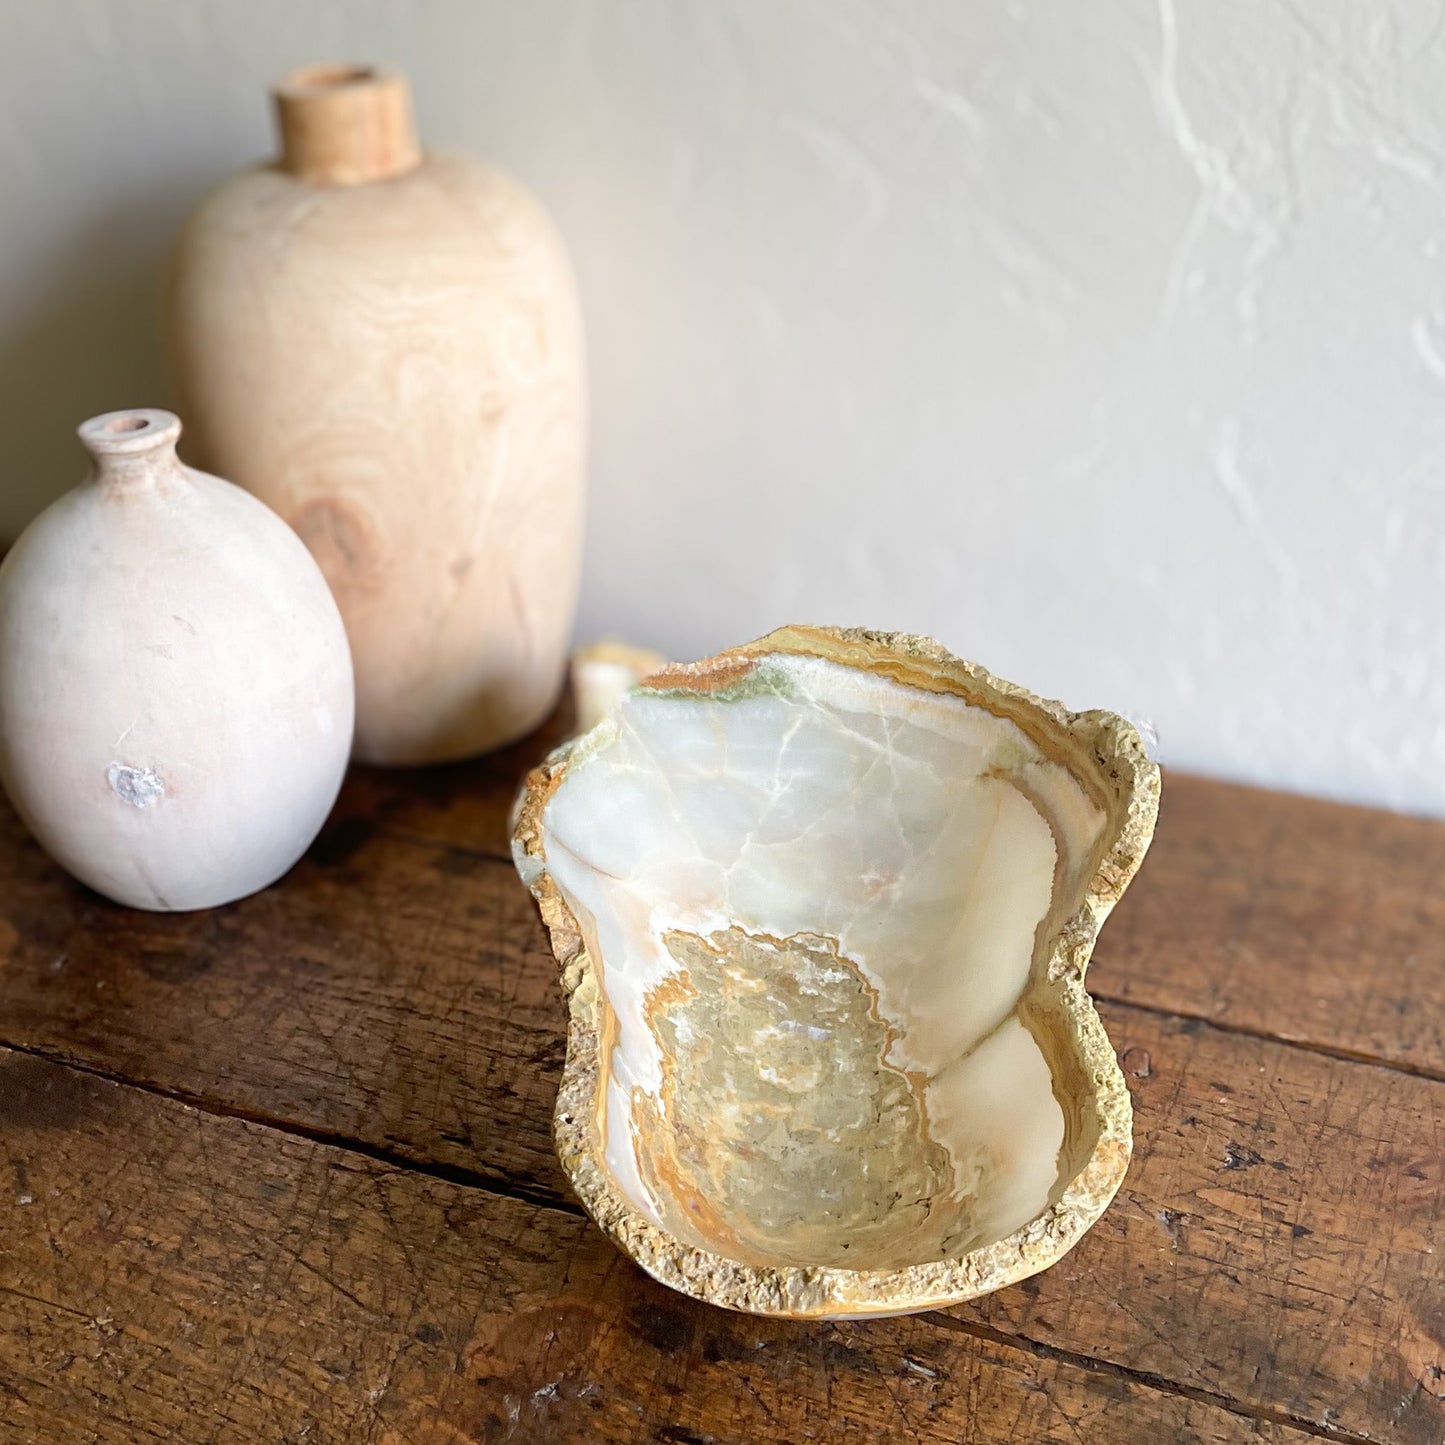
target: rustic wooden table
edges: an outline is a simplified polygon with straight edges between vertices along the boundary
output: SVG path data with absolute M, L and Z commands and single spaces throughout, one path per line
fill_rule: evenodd
M 1043 1275 L 971 1306 L 901 1320 L 817 1325 L 768 1322 L 701 1307 L 652 1283 L 603 1240 L 569 1198 L 550 1149 L 549 1114 L 563 1049 L 563 1010 L 539 919 L 506 860 L 505 816 L 517 775 L 546 739 L 482 764 L 418 774 L 356 773 L 312 855 L 281 885 L 240 905 L 193 917 L 149 916 L 114 908 L 60 876 L 0 803 L 0 1441 L 13 1442 L 672 1442 L 1167 1442 L 1442 1441 L 1445 1414 L 1445 826 L 1170 776 L 1154 853 L 1101 942 L 1091 979 L 1136 1099 L 1136 1157 L 1117 1202 L 1071 1256 Z

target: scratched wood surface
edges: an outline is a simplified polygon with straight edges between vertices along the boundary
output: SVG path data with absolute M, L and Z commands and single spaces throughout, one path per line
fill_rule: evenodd
M 1075 1252 L 1042 1276 L 970 1306 L 913 1320 L 830 1327 L 766 1324 L 699 1307 L 646 1281 L 577 1214 L 550 1151 L 549 1112 L 561 1059 L 562 1011 L 539 922 L 506 861 L 505 816 L 519 770 L 560 733 L 551 732 L 490 762 L 411 775 L 358 771 L 311 856 L 280 887 L 224 911 L 179 919 L 123 913 L 65 880 L 0 804 L 0 1214 L 0 1439 L 752 1441 L 831 1439 L 1027 1441 L 1445 1440 L 1445 1077 L 1439 1037 L 1445 998 L 1445 826 L 1171 776 L 1155 850 L 1100 946 L 1092 980 L 1136 1099 L 1136 1159 L 1117 1202 Z
M 1203 1018 L 1242 1031 L 1264 1033 L 1445 1078 L 1445 969 L 1439 940 L 1445 933 L 1445 829 L 1438 822 L 1184 777 L 1172 777 L 1160 831 L 1149 861 L 1150 879 L 1110 923 L 1097 952 L 1090 985 L 1107 996 Z
M 958 1441 L 1307 1441 L 1302 1431 L 1256 1423 L 1209 1403 L 1115 1371 L 1096 1371 L 944 1315 L 866 1325 L 790 1326 L 693 1306 L 637 1273 L 581 1217 L 399 1168 L 241 1120 L 223 1118 L 30 1057 L 0 1052 L 5 1161 L 19 1191 L 6 1225 L 0 1350 L 0 1417 L 19 1438 L 129 1442 L 147 1438 L 252 1445 L 258 1441 L 807 1441 L 899 1439 L 953 1445 Z

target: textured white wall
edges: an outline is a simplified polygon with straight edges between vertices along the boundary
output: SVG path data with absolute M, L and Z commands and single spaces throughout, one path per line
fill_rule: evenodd
M 297 4 L 292 0 L 0 0 L 0 533 L 11 532 L 81 471 L 70 428 L 87 413 L 164 396 L 152 308 L 161 254 L 199 189 L 271 147 L 263 84 L 286 66 L 317 58 L 389 61 L 411 70 L 427 141 L 494 157 L 539 192 L 573 244 L 589 323 L 596 404 L 590 549 L 581 633 L 615 632 L 692 656 L 796 619 L 929 631 L 966 656 L 1077 706 L 1114 705 L 1156 722 L 1164 760 L 1203 771 L 1445 813 L 1445 9 L 1433 0 L 1034 0 L 649 0 Z

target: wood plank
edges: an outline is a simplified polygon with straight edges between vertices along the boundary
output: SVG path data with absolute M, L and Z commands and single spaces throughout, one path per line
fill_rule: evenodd
M 560 1062 L 560 1007 L 532 906 L 502 865 L 407 840 L 364 834 L 309 859 L 288 886 L 204 920 L 144 920 L 80 896 L 15 939 L 0 981 L 6 1037 L 233 1110 L 269 1115 L 540 1198 L 566 1198 L 550 1145 L 550 1109 Z M 1042 1277 L 961 1314 L 1040 1343 L 1226 1395 L 1254 1409 L 1405 1441 L 1438 1441 L 1445 1429 L 1438 1371 L 1445 1328 L 1441 1244 L 1444 1084 L 1114 1005 L 1103 1010 L 1137 1096 L 1136 1160 L 1118 1202 L 1072 1257 Z
M 1307 1442 L 1305 1432 L 959 1330 L 952 1322 L 928 1318 L 828 1326 L 757 1321 L 688 1302 L 645 1279 L 579 1218 L 426 1177 L 234 1119 L 222 1119 L 26 1057 L 0 1051 L 0 1177 L 8 1186 L 0 1212 L 0 1426 L 6 1438 L 46 1444 L 180 1439 L 213 1445 L 279 1442 L 459 1445 L 463 1442 L 671 1442 L 675 1445 L 749 1445 L 761 1441 L 1063 1442 Z
M 1170 774 L 1165 778 L 1160 822 L 1151 852 L 1125 903 L 1102 933 L 1089 984 L 1100 995 L 1390 1062 L 1445 1078 L 1445 823 Z
M 507 863 L 337 822 L 284 883 L 235 906 L 195 915 L 142 914 L 119 908 L 60 876 L 6 808 L 0 810 L 0 1043 L 15 1044 L 229 1110 L 280 1119 L 324 1135 L 340 1135 L 407 1159 L 562 1198 L 567 1193 L 550 1142 L 550 1104 L 565 1049 L 565 1011 L 534 906 Z
M 1134 1161 L 1117 1200 L 1074 1252 L 1045 1274 L 959 1311 L 1008 1332 L 1102 1358 L 1327 1427 L 1408 1445 L 1437 1445 L 1445 1436 L 1445 1084 L 1111 1003 L 1100 1010 L 1128 1077 L 1136 1111 Z
M 1142 872 L 1101 938 L 1090 981 L 1097 996 L 1195 1017 L 1445 1077 L 1445 887 L 1445 823 L 1170 774 L 1166 778 L 1159 833 Z M 540 734 L 490 759 L 423 771 L 353 770 L 321 843 L 321 853 L 341 863 L 360 853 L 371 868 L 392 866 L 381 838 L 445 847 L 459 870 L 465 856 L 509 858 L 507 815 L 522 773 L 570 730 L 570 708 L 565 704 Z M 27 860 L 24 898 L 14 898 L 23 829 L 0 799 L 0 946 L 8 924 L 26 936 L 41 918 L 73 906 L 77 892 L 55 868 Z M 359 890 L 379 881 L 367 865 L 352 872 Z

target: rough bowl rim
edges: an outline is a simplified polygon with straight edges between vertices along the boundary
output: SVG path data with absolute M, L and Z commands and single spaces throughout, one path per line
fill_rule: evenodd
M 1079 906 L 1060 928 L 1043 977 L 1031 979 L 1022 999 L 1052 984 L 1057 991 L 1050 1007 L 1065 1016 L 1081 1070 L 1092 1077 L 1100 1137 L 1057 1200 L 1023 1226 L 990 1245 L 936 1261 L 881 1269 L 747 1264 L 685 1242 L 647 1218 L 622 1194 L 599 1159 L 599 997 L 596 971 L 574 916 L 547 872 L 542 834 L 542 809 L 591 733 L 566 742 L 528 774 L 519 797 L 513 827 L 513 854 L 540 908 L 570 1007 L 566 1059 L 553 1117 L 554 1140 L 561 1165 L 585 1209 L 607 1236 L 651 1276 L 681 1293 L 729 1309 L 766 1316 L 819 1319 L 898 1315 L 953 1305 L 994 1291 L 1044 1270 L 1068 1252 L 1103 1213 L 1123 1182 L 1132 1150 L 1132 1107 L 1122 1068 L 1083 981 L 1099 930 L 1140 866 L 1151 841 L 1159 807 L 1160 775 L 1135 728 L 1121 716 L 1100 710 L 1073 712 L 953 655 L 930 637 L 865 630 L 793 625 L 699 662 L 665 669 L 639 685 L 647 691 L 706 690 L 709 677 L 731 676 L 770 654 L 817 656 L 928 690 L 951 693 L 1074 747 L 1114 789 L 1117 824 Z

